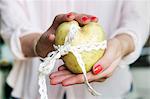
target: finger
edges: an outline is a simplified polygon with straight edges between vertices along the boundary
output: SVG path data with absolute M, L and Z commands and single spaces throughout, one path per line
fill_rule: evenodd
M 94 75 L 95 73 L 95 75 L 100 73 L 110 66 L 112 62 L 113 61 L 109 58 L 107 53 L 105 54 L 104 55 L 95 65 L 94 65 L 92 69 L 93 73 Z M 106 52 L 107 52 L 107 51 L 106 50 Z
M 109 42 L 110 42 L 112 41 L 108 41 L 108 46 L 107 44 L 108 48 L 107 46 L 106 50 L 103 57 L 94 65 L 92 69 L 93 73 L 93 74 L 97 74 L 101 73 L 101 72 L 109 67 L 116 58 L 116 55 L 115 54 L 117 53 L 117 49 L 113 43 L 113 47 L 111 43 L 110 45 Z
M 62 85 L 65 86 L 67 86 L 75 84 L 80 84 L 84 83 L 84 79 L 83 74 L 79 74 L 75 76 L 73 76 L 71 77 L 62 81 Z M 94 76 L 90 71 L 88 74 L 87 72 L 87 77 L 89 82 L 93 80 L 94 80 Z
M 61 23 L 74 20 L 75 16 L 74 13 L 70 13 L 66 14 L 60 14 L 55 17 L 51 27 L 51 29 L 52 27 L 55 31 L 57 28 Z
M 76 76 L 73 74 L 67 74 L 63 75 L 55 77 L 54 78 L 50 80 L 50 84 L 55 85 L 60 83 L 64 80 L 71 77 Z
M 98 22 L 98 18 L 94 16 L 85 14 L 75 14 L 75 20 L 78 21 L 78 22 L 80 25 L 81 26 L 88 24 L 90 22 Z
M 84 75 L 80 74 L 79 75 L 71 77 L 62 81 L 62 85 L 65 86 L 67 86 L 75 84 L 79 84 L 84 82 L 83 76 Z
M 98 18 L 95 16 L 90 16 L 90 20 L 93 22 L 98 22 Z
M 111 67 L 110 65 L 107 69 L 100 73 L 96 75 L 95 75 L 94 79 L 97 80 L 105 77 L 108 78 L 111 76 L 117 67 L 121 59 L 122 58 L 119 58 L 115 60 L 111 65 Z
M 60 66 L 58 69 L 58 71 L 66 70 L 67 68 L 64 66 Z
M 62 70 L 64 71 L 57 71 L 50 74 L 49 77 L 51 79 L 57 76 L 69 74 L 70 74 L 72 73 L 67 70 Z
M 81 26 L 88 24 L 90 22 L 90 18 L 89 15 L 81 14 L 76 14 L 75 19 L 79 24 Z
M 73 12 L 69 12 L 71 13 L 68 13 L 65 15 L 67 20 L 70 21 L 71 21 L 76 18 L 75 17 L 76 13 Z

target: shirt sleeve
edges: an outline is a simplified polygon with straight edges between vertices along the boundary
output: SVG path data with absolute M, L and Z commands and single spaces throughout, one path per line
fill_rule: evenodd
M 123 3 L 121 11 L 121 16 L 119 26 L 111 37 L 113 37 L 119 34 L 124 33 L 125 33 L 131 36 L 133 39 L 135 47 L 135 50 L 131 53 L 123 58 L 121 64 L 130 64 L 137 60 L 137 59 L 140 55 L 142 49 L 149 35 L 149 18 L 148 5 L 149 1 L 147 0 L 135 0 L 137 1 L 131 0 L 125 0 Z
M 18 39 L 22 36 L 26 35 L 30 33 L 41 33 L 41 30 L 34 26 L 30 24 L 30 21 L 28 16 L 26 12 L 26 8 L 23 8 L 23 7 L 19 1 L 20 0 L 1 0 L 0 2 L 1 18 L 1 35 L 6 43 L 7 44 L 8 44 L 13 54 L 14 58 L 18 60 L 23 60 L 28 58 L 25 58 L 21 48 L 20 39 Z

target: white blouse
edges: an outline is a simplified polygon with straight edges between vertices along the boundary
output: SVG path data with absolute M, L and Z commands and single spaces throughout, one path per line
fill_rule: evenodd
M 126 33 L 132 36 L 135 46 L 135 51 L 126 56 L 121 62 L 119 67 L 109 79 L 104 82 L 100 83 L 92 83 L 95 89 L 102 93 L 104 95 L 95 97 L 91 95 L 87 90 L 83 84 L 79 85 L 76 85 L 68 87 L 63 87 L 60 85 L 49 85 L 49 80 L 47 75 L 47 79 L 48 91 L 49 99 L 61 99 L 65 91 L 66 91 L 68 99 L 118 99 L 122 96 L 129 91 L 132 80 L 128 65 L 134 62 L 139 56 L 142 48 L 148 36 L 149 26 L 149 17 L 148 8 L 150 2 L 147 0 L 0 0 L 1 20 L 1 28 L 2 26 L 1 34 L 4 39 L 9 46 L 15 58 L 14 66 L 10 73 L 8 77 L 7 82 L 12 88 L 14 88 L 12 92 L 12 96 L 21 98 L 22 99 L 39 99 L 39 95 L 38 90 L 39 87 L 37 83 L 38 81 L 38 69 L 40 62 L 38 58 L 27 58 L 23 55 L 19 39 L 20 37 L 28 34 L 37 32 L 40 33 L 44 33 L 50 26 L 54 18 L 58 14 L 71 12 L 71 11 L 79 13 L 85 13 L 94 15 L 99 18 L 99 22 L 103 27 L 107 35 L 108 39 L 120 33 Z M 57 62 L 56 67 L 63 63 L 61 60 Z

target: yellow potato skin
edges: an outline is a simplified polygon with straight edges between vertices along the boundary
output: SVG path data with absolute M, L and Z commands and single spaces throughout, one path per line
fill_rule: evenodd
M 103 30 L 99 24 L 94 22 L 91 22 L 86 25 L 82 27 L 80 27 L 80 28 L 74 39 L 72 41 L 71 45 L 74 46 L 81 44 L 85 44 L 95 42 L 100 42 L 104 40 L 105 39 L 105 35 L 103 34 L 105 34 Z M 100 49 L 98 50 L 93 50 L 89 52 L 90 51 L 86 52 L 86 51 L 80 53 L 85 64 L 86 71 L 89 72 L 94 64 L 103 56 L 104 52 L 104 50 Z M 60 25 L 57 29 L 56 31 L 55 44 L 56 45 L 63 45 L 65 40 L 65 38 L 67 34 L 68 32 L 69 34 L 69 31 L 71 24 L 74 24 L 79 27 L 78 22 L 74 21 L 70 21 L 72 22 L 65 22 L 61 24 Z M 63 60 L 65 64 L 70 71 L 74 73 L 82 73 L 82 71 L 74 55 L 70 52 L 68 54 L 62 57 Z

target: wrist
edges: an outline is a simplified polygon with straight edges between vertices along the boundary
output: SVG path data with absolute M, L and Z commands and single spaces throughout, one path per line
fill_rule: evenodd
M 39 56 L 37 52 L 37 44 L 41 36 L 42 35 L 37 35 L 35 39 L 34 40 L 32 49 L 33 51 L 34 56 L 37 57 Z
M 125 56 L 129 54 L 134 51 L 135 48 L 133 40 L 131 36 L 127 34 L 123 33 L 122 34 L 116 35 L 115 38 L 117 38 L 120 42 L 121 46 L 122 56 Z
M 35 48 L 36 43 L 41 35 L 38 33 L 32 33 L 28 35 L 26 35 L 20 38 L 21 45 L 23 53 L 25 57 L 36 57 L 36 55 L 34 51 L 34 46 Z

